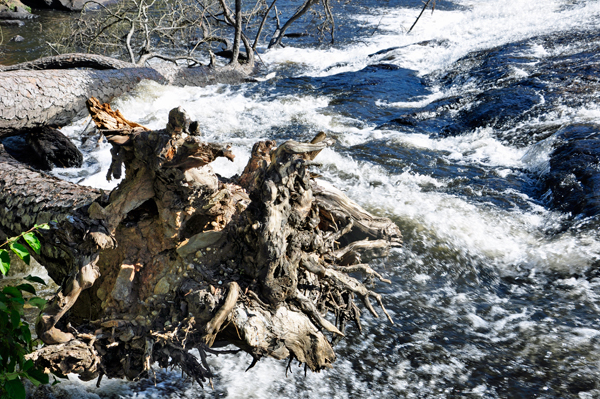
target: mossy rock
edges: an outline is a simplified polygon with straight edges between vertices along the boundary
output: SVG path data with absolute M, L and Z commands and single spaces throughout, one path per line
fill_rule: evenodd
M 28 6 L 24 4 L 19 0 L 0 0 L 0 10 L 2 10 L 4 6 L 5 7 L 12 11 L 17 11 L 17 8 L 21 8 L 25 10 L 30 13 L 32 12 L 31 7 Z

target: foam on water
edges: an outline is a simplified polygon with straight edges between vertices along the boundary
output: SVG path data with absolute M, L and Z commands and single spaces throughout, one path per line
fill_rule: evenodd
M 327 49 L 312 48 L 308 49 L 294 47 L 293 44 L 276 51 L 269 51 L 260 57 L 270 65 L 295 64 L 304 66 L 302 74 L 313 76 L 323 76 L 362 69 L 368 64 L 382 59 L 402 67 L 416 70 L 423 74 L 444 69 L 469 52 L 493 47 L 543 34 L 596 26 L 600 11 L 600 5 L 596 2 L 582 2 L 574 4 L 570 1 L 548 0 L 533 2 L 525 0 L 512 0 L 501 3 L 485 1 L 454 1 L 460 8 L 452 11 L 438 10 L 424 13 L 410 35 L 405 34 L 419 13 L 413 8 L 371 8 L 368 14 L 351 16 L 363 25 L 365 36 L 357 43 L 350 44 L 343 48 Z M 541 57 L 551 54 L 542 45 L 532 47 L 528 56 Z M 370 59 L 366 57 L 381 49 L 399 47 L 391 52 L 394 58 L 391 62 L 388 54 Z
M 336 187 L 344 189 L 349 196 L 370 209 L 375 209 L 386 215 L 419 224 L 433 242 L 442 241 L 456 250 L 476 258 L 485 258 L 510 275 L 520 268 L 579 272 L 586 269 L 600 255 L 600 242 L 593 236 L 582 234 L 577 235 L 566 233 L 548 240 L 543 233 L 547 225 L 555 222 L 564 216 L 532 203 L 530 212 L 517 209 L 502 210 L 491 205 L 474 203 L 460 197 L 423 189 L 429 185 L 444 186 L 445 182 L 411 171 L 396 175 L 390 175 L 379 166 L 362 163 L 337 153 L 330 149 L 325 149 L 316 160 L 324 163 L 325 175 Z M 515 161 L 507 157 L 507 162 L 501 162 L 499 166 L 513 166 Z
M 309 95 L 303 96 L 286 96 L 275 99 L 263 98 L 247 95 L 244 87 L 217 85 L 200 88 L 194 87 L 182 87 L 162 86 L 154 82 L 144 82 L 134 93 L 123 96 L 114 102 L 115 107 L 126 115 L 132 115 L 135 121 L 154 129 L 163 129 L 168 118 L 168 113 L 173 107 L 181 106 L 187 111 L 191 119 L 200 121 L 200 129 L 208 140 L 226 140 L 247 138 L 254 141 L 270 130 L 287 126 L 290 122 L 301 123 L 309 122 L 324 123 L 332 118 L 318 112 L 328 105 L 327 98 L 317 98 Z
M 600 5 L 596 2 L 580 2 L 576 4 L 569 1 L 545 0 L 534 2 L 523 0 L 513 0 L 500 3 L 487 1 L 463 1 L 453 2 L 465 8 L 454 11 L 437 10 L 433 13 L 425 12 L 409 36 L 404 33 L 415 17 L 415 9 L 381 9 L 379 14 L 376 9 L 373 14 L 357 16 L 357 18 L 385 33 L 372 39 L 378 43 L 379 49 L 433 40 L 432 45 L 426 46 L 408 46 L 397 50 L 398 58 L 393 62 L 403 67 L 416 70 L 423 74 L 443 69 L 470 52 L 493 47 L 539 35 L 567 30 L 595 27 L 600 13 Z M 540 46 L 531 50 L 534 56 L 543 57 L 547 50 Z
M 476 167 L 503 178 L 544 175 L 555 138 L 551 136 L 534 145 L 517 147 L 499 140 L 493 127 L 478 128 L 456 137 L 435 137 L 407 132 L 401 128 L 379 130 L 365 122 L 335 114 L 328 106 L 332 99 L 310 93 L 293 96 L 224 85 L 201 88 L 175 88 L 144 82 L 132 93 L 118 99 L 112 104 L 130 119 L 154 129 L 165 127 L 169 110 L 181 105 L 194 120 L 200 120 L 202 133 L 209 140 L 232 143 L 236 159 L 234 164 L 222 159 L 212 164 L 216 172 L 228 177 L 242 171 L 254 142 L 278 136 L 291 137 L 284 132 L 303 124 L 304 132 L 326 131 L 336 136 L 337 146 L 323 150 L 316 160 L 322 163 L 322 178 L 374 213 L 392 218 L 407 234 L 410 247 L 393 252 L 385 266 L 398 285 L 386 296 L 393 305 L 389 311 L 402 327 L 404 308 L 443 315 L 437 323 L 411 333 L 411 342 L 399 345 L 390 338 L 395 352 L 370 359 L 372 347 L 393 333 L 367 315 L 368 333 L 336 348 L 343 353 L 356 353 L 355 358 L 340 357 L 329 372 L 307 375 L 293 366 L 294 375 L 285 377 L 285 363 L 266 358 L 244 375 L 250 359 L 245 354 L 211 357 L 211 365 L 218 376 L 217 391 L 204 393 L 178 378 L 177 372 L 159 374 L 162 386 L 128 384 L 116 381 L 104 382 L 100 390 L 87 383 L 65 383 L 62 388 L 70 398 L 120 397 L 145 399 L 155 397 L 192 398 L 225 396 L 231 398 L 294 397 L 448 397 L 452 383 L 465 384 L 473 375 L 472 362 L 495 361 L 485 345 L 520 345 L 519 363 L 544 351 L 559 353 L 565 343 L 570 350 L 589 351 L 592 361 L 599 362 L 600 354 L 594 347 L 600 335 L 599 329 L 556 323 L 562 313 L 570 313 L 572 302 L 598 311 L 600 281 L 573 277 L 552 281 L 551 286 L 508 284 L 503 295 L 482 284 L 477 294 L 449 283 L 439 284 L 440 265 L 452 258 L 466 259 L 481 269 L 492 268 L 499 276 L 546 282 L 542 276 L 557 272 L 568 275 L 581 274 L 600 259 L 600 241 L 595 232 L 557 228 L 569 216 L 545 208 L 539 202 L 512 188 L 501 192 L 508 197 L 517 195 L 526 206 L 500 207 L 480 199 L 484 194 L 473 188 L 471 196 L 462 196 L 449 190 L 453 177 L 442 177 L 409 167 L 391 172 L 385 165 L 353 156 L 353 146 L 384 145 L 432 152 L 448 163 L 460 167 Z M 301 49 L 290 46 L 260 55 L 271 70 L 284 69 L 289 63 L 298 66 L 296 73 L 308 76 L 325 76 L 347 71 L 357 71 L 372 63 L 387 62 L 425 74 L 443 70 L 468 53 L 548 33 L 597 26 L 600 9 L 600 2 L 542 1 L 509 0 L 497 3 L 491 1 L 458 1 L 459 10 L 426 12 L 409 37 L 404 33 L 419 12 L 413 8 L 383 8 L 370 10 L 370 15 L 358 15 L 354 18 L 373 34 L 339 49 Z M 559 126 L 564 123 L 595 122 L 600 115 L 600 106 L 593 102 L 581 106 L 559 105 L 550 112 L 518 123 L 514 131 L 532 126 Z M 432 94 L 406 102 L 378 101 L 376 106 L 389 109 L 422 108 L 435 101 L 459 94 L 458 90 L 480 90 L 474 81 L 445 92 L 432 87 Z M 101 145 L 85 157 L 95 158 L 102 169 L 84 177 L 77 168 L 57 173 L 74 181 L 101 187 L 110 160 L 106 146 Z M 510 72 L 517 77 L 528 76 L 535 61 L 573 49 L 568 45 L 549 48 L 534 43 L 522 53 L 533 61 Z M 468 334 L 474 342 L 464 342 L 451 353 L 434 346 L 436 332 L 460 326 L 457 334 Z M 550 287 L 559 304 L 544 317 L 535 317 L 537 303 L 511 303 L 506 296 L 539 298 Z M 435 349 L 442 354 L 414 367 L 396 354 L 412 347 Z M 494 388 L 479 382 L 461 394 L 486 397 L 499 397 Z M 74 137 L 81 133 L 85 122 L 78 122 L 62 131 Z M 442 252 L 437 264 L 426 264 L 426 252 Z M 377 51 L 396 46 L 402 47 L 383 56 L 367 57 Z M 383 372 L 376 366 L 387 356 L 393 357 Z M 453 264 L 447 274 L 462 273 Z M 484 303 L 489 310 L 483 313 L 478 304 Z
M 170 108 L 184 106 L 192 118 L 201 122 L 201 129 L 207 139 L 232 142 L 236 161 L 218 160 L 213 166 L 216 172 L 228 177 L 241 172 L 249 156 L 251 146 L 255 141 L 267 138 L 273 129 L 285 129 L 297 123 L 307 124 L 315 131 L 323 130 L 335 133 L 342 147 L 369 143 L 372 139 L 386 140 L 391 145 L 406 146 L 437 151 L 450 162 L 460 165 L 479 165 L 497 170 L 499 175 L 520 174 L 522 169 L 543 167 L 551 150 L 551 139 L 530 148 L 516 148 L 495 140 L 492 128 L 478 129 L 471 133 L 454 137 L 434 138 L 420 134 L 409 134 L 391 130 L 376 131 L 371 127 L 357 128 L 330 114 L 322 113 L 328 103 L 328 98 L 308 95 L 301 97 L 286 96 L 267 99 L 245 95 L 244 90 L 223 86 L 213 86 L 205 88 L 173 88 L 149 82 L 142 84 L 136 91 L 115 101 L 114 106 L 135 121 L 156 129 L 165 126 Z M 443 187 L 449 182 L 408 170 L 398 175 L 391 175 L 378 165 L 356 161 L 334 149 L 326 149 L 317 160 L 324 163 L 327 178 L 363 205 L 394 217 L 418 223 L 434 237 L 461 252 L 488 259 L 509 273 L 515 266 L 548 270 L 564 267 L 579 271 L 585 269 L 600 254 L 600 243 L 590 236 L 565 234 L 548 241 L 543 233 L 547 225 L 564 216 L 544 209 L 532 201 L 530 210 L 511 209 L 505 210 L 445 193 L 425 190 L 428 185 Z M 108 186 L 103 180 L 110 161 L 107 145 L 92 154 L 100 161 L 102 171 L 85 179 L 81 183 L 104 187 Z M 578 110 L 564 110 L 569 119 L 583 115 L 587 117 L 595 114 L 594 107 L 583 107 Z M 63 175 L 75 170 L 66 170 Z

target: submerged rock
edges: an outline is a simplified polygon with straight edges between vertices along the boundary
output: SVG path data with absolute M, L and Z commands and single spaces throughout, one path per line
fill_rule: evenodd
M 550 157 L 548 173 L 544 176 L 545 184 L 549 200 L 552 206 L 565 212 L 569 212 L 574 215 L 591 216 L 600 213 L 600 125 L 592 124 L 580 124 L 564 127 L 556 133 L 557 143 Z

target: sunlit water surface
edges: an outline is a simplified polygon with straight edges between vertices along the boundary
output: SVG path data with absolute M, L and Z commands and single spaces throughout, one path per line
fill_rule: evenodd
M 261 139 L 310 140 L 318 130 L 330 133 L 338 143 L 318 156 L 323 177 L 370 211 L 393 219 L 405 235 L 405 246 L 373 265 L 392 280 L 392 285 L 376 284 L 395 323 L 365 315 L 365 331 L 361 334 L 351 327 L 346 340 L 336 347 L 338 359 L 331 370 L 315 374 L 294 367 L 292 374 L 285 375 L 285 362 L 266 359 L 244 373 L 252 358 L 245 354 L 213 356 L 210 362 L 217 375 L 214 390 L 190 384 L 178 371 L 157 371 L 157 379 L 139 382 L 103 381 L 100 387 L 72 379 L 52 388 L 57 398 L 502 398 L 600 397 L 600 280 L 597 272 L 600 247 L 595 210 L 566 212 L 548 182 L 555 165 L 553 151 L 557 146 L 580 143 L 579 136 L 564 134 L 564 129 L 600 131 L 595 124 L 600 116 L 599 91 L 600 1 L 438 1 L 435 13 L 426 12 L 411 34 L 405 34 L 419 12 L 420 1 L 396 1 L 338 5 L 338 43 L 314 46 L 314 38 L 299 43 L 288 40 L 286 48 L 263 52 L 264 75 L 277 72 L 273 78 L 257 83 L 178 88 L 144 82 L 133 92 L 117 99 L 111 104 L 130 119 L 152 128 L 164 128 L 169 110 L 180 105 L 199 123 L 206 140 L 232 143 L 236 162 L 218 160 L 213 167 L 222 175 L 231 176 L 242 171 L 253 143 Z M 88 121 L 83 120 L 62 130 L 79 141 L 87 156 L 84 169 L 55 170 L 55 174 L 86 185 L 111 188 L 104 178 L 110 159 L 107 144 L 98 144 L 98 137 L 82 134 Z M 586 140 L 584 149 L 598 159 L 598 149 L 593 140 Z M 598 170 L 587 157 L 576 166 Z M 582 202 L 593 204 L 594 193 L 584 193 Z

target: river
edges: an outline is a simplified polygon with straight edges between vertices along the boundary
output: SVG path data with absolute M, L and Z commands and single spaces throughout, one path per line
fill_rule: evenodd
M 53 387 L 54 396 L 64 398 L 454 398 L 600 398 L 600 246 L 599 227 L 600 103 L 600 2 L 589 0 L 439 0 L 434 12 L 427 11 L 411 33 L 406 33 L 420 11 L 421 2 L 405 0 L 336 3 L 337 39 L 334 45 L 316 43 L 314 36 L 286 42 L 286 48 L 261 53 L 266 80 L 242 85 L 175 88 L 147 82 L 112 103 L 129 118 L 152 128 L 163 128 L 170 108 L 181 106 L 199 121 L 206 139 L 232 143 L 237 162 L 215 162 L 215 170 L 226 177 L 241 172 L 255 140 L 308 140 L 321 130 L 333 135 L 338 143 L 318 156 L 323 177 L 374 214 L 390 217 L 403 230 L 405 246 L 373 265 L 393 283 L 376 285 L 395 324 L 364 314 L 364 333 L 350 327 L 347 338 L 335 348 L 338 358 L 332 370 L 307 374 L 295 365 L 286 377 L 286 362 L 266 359 L 244 373 L 252 358 L 245 354 L 213 356 L 210 361 L 217 375 L 214 390 L 193 385 L 177 371 L 158 371 L 156 381 L 103 381 L 101 387 L 71 379 Z M 78 139 L 86 155 L 85 168 L 54 171 L 59 176 L 88 185 L 111 188 L 103 177 L 110 162 L 108 148 L 81 134 L 87 121 L 76 121 L 62 131 Z

